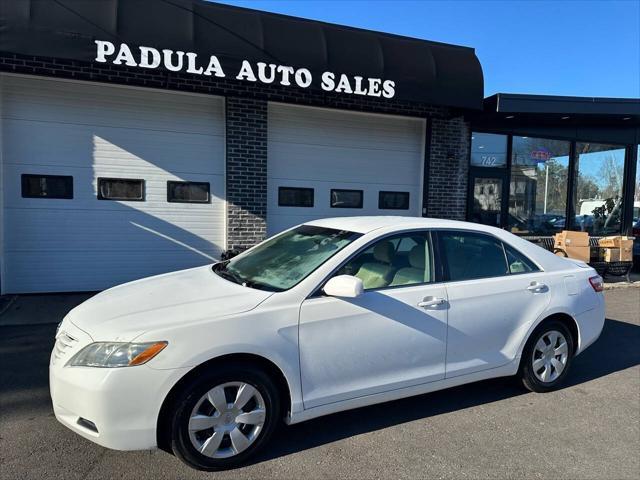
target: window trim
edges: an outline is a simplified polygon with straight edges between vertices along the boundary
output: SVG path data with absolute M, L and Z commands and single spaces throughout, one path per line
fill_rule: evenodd
M 166 186 L 166 198 L 168 203 L 196 204 L 211 204 L 211 195 L 210 182 L 196 181 L 168 180 Z M 170 186 L 173 184 L 177 185 L 192 184 L 199 184 L 207 186 L 207 200 L 186 200 L 172 199 L 170 195 Z
M 330 190 L 330 195 L 329 200 L 330 208 L 343 208 L 362 209 L 363 207 L 364 194 L 364 190 L 360 189 L 348 189 L 336 188 Z M 347 206 L 333 205 L 333 192 L 349 192 L 351 193 L 356 192 L 360 194 L 359 202 L 357 206 Z
M 378 192 L 378 210 L 411 210 L 411 192 L 407 191 L 392 191 L 384 190 Z M 382 196 L 386 194 L 401 194 L 406 195 L 407 199 L 407 208 L 397 207 L 382 207 Z
M 21 176 L 21 198 L 30 198 L 41 199 L 58 200 L 56 199 L 65 200 L 74 199 L 74 177 L 71 175 L 43 174 L 32 174 L 22 173 Z M 69 196 L 52 196 L 30 195 L 25 193 L 26 184 L 25 180 L 31 178 L 41 178 L 43 177 L 65 179 L 70 179 L 71 183 L 70 185 Z
M 144 179 L 125 178 L 111 177 L 98 177 L 96 185 L 97 191 L 97 199 L 103 201 L 115 201 L 146 202 L 146 183 Z M 142 197 L 133 199 L 131 198 L 117 197 L 103 197 L 100 187 L 100 181 L 115 181 L 119 180 L 134 182 L 140 182 L 142 189 Z
M 277 205 L 278 207 L 293 208 L 313 208 L 315 205 L 315 187 L 298 187 L 282 186 L 278 186 L 278 190 Z M 283 189 L 289 190 L 302 191 L 308 190 L 311 191 L 311 205 L 285 205 L 281 204 L 280 194 Z

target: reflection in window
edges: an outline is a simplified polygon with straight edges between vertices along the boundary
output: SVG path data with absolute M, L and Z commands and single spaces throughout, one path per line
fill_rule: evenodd
M 471 166 L 490 167 L 504 167 L 507 163 L 507 136 L 503 135 L 473 132 L 472 136 L 471 161 Z
M 508 225 L 512 233 L 550 235 L 565 228 L 565 222 L 570 142 L 538 138 L 514 136 L 512 147 L 512 163 L 510 184 Z
M 592 235 L 603 235 L 619 232 L 621 227 L 622 209 L 622 193 L 625 153 L 624 147 L 613 145 L 590 143 L 576 143 L 577 158 L 574 201 L 576 217 L 573 229 L 588 232 Z

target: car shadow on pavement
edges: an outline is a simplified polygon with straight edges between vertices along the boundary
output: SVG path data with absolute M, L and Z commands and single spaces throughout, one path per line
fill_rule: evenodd
M 273 442 L 255 459 L 255 463 L 287 455 L 354 436 L 417 420 L 494 402 L 529 393 L 513 378 L 499 378 L 474 383 L 409 398 L 338 413 L 279 429 Z M 640 364 L 640 326 L 607 318 L 601 337 L 590 347 L 574 360 L 564 389 L 602 377 Z
M 419 396 L 338 413 L 279 429 L 273 442 L 250 463 L 257 463 L 334 442 L 346 438 L 417 420 L 507 399 L 527 393 L 518 383 L 509 379 L 502 378 L 479 382 Z M 55 324 L 43 325 L 0 327 L 0 401 L 3 416 L 48 413 L 54 422 L 48 390 L 48 362 L 55 330 Z M 601 338 L 582 354 L 575 359 L 565 388 L 593 380 L 640 364 L 640 326 L 607 318 Z

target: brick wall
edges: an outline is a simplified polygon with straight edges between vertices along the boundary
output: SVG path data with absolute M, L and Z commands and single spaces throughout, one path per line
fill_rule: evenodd
M 428 187 L 427 216 L 432 217 L 465 220 L 466 216 L 470 142 L 470 125 L 461 116 L 449 119 L 433 118 L 432 127 L 430 159 L 428 169 Z
M 219 95 L 227 98 L 227 208 L 228 248 L 241 250 L 262 239 L 265 235 L 266 199 L 267 101 L 273 101 L 314 106 L 419 117 L 433 119 L 428 157 L 426 195 L 428 216 L 461 219 L 466 217 L 467 178 L 470 141 L 469 125 L 462 117 L 445 107 L 378 98 L 339 94 L 317 90 L 252 84 L 227 78 L 223 79 L 157 70 L 147 70 L 123 66 L 21 55 L 0 52 L 0 71 L 173 90 Z
M 264 239 L 266 231 L 267 195 L 267 102 L 263 100 L 237 97 L 226 97 L 226 186 L 227 208 L 227 241 L 228 249 L 241 251 Z

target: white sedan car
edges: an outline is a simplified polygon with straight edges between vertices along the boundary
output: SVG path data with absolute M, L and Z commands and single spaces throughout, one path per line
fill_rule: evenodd
M 586 264 L 561 258 L 507 232 L 482 225 L 434 219 L 394 217 L 350 217 L 315 221 L 290 229 L 225 262 L 139 280 L 104 291 L 71 311 L 60 325 L 50 363 L 51 394 L 56 418 L 75 432 L 105 447 L 122 450 L 165 448 L 196 469 L 214 470 L 238 466 L 266 444 L 281 418 L 290 424 L 348 409 L 424 393 L 494 377 L 518 375 L 528 389 L 541 393 L 557 388 L 566 378 L 572 359 L 598 338 L 604 323 L 603 280 Z

